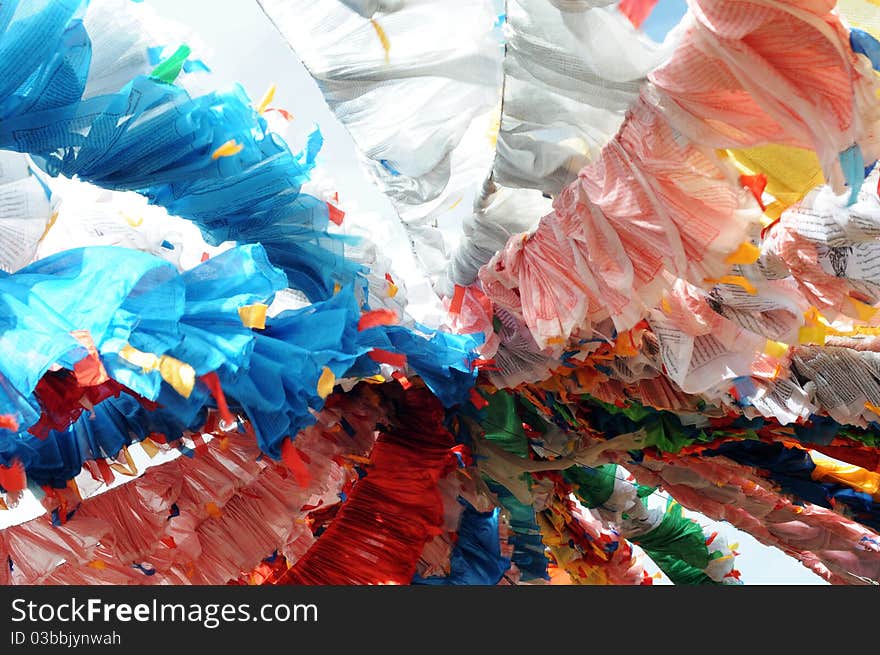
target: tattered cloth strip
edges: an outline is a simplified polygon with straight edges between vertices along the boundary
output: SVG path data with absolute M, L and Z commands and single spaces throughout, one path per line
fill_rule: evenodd
M 10 566 L 3 566 L 0 582 L 9 584 L 222 584 L 250 572 L 274 550 L 293 563 L 308 549 L 314 539 L 306 517 L 314 508 L 339 502 L 338 493 L 357 476 L 348 457 L 361 458 L 370 452 L 376 423 L 382 421 L 382 408 L 372 388 L 363 388 L 350 394 L 331 397 L 315 424 L 296 436 L 296 446 L 303 466 L 294 473 L 263 457 L 252 437 L 240 432 L 215 433 L 214 438 L 190 454 L 152 468 L 132 481 L 88 499 L 68 498 L 64 506 L 57 506 L 58 496 L 46 496 L 48 510 L 61 510 L 67 520 L 55 526 L 48 515 L 0 531 L 0 555 Z
M 516 549 L 513 518 L 505 513 L 474 465 L 470 449 L 462 443 L 453 449 L 459 467 L 451 470 L 440 481 L 438 487 L 443 500 L 444 520 L 442 532 L 426 543 L 420 557 L 412 584 L 439 585 L 472 585 L 519 584 L 521 572 L 511 558 Z
M 571 488 L 558 473 L 534 474 L 538 480 L 543 479 L 550 483 L 551 493 L 547 508 L 536 515 L 544 543 L 549 547 L 558 568 L 565 571 L 573 584 L 626 585 L 642 584 L 644 578 L 643 565 L 634 555 L 631 546 L 623 536 L 607 526 L 588 509 L 571 499 Z M 558 584 L 559 577 L 553 581 Z
M 337 2 L 333 0 L 261 0 L 260 4 L 313 75 L 333 112 L 352 135 L 367 169 L 396 208 L 415 247 L 415 253 L 441 293 L 452 296 L 452 284 L 472 284 L 476 271 L 498 248 L 497 235 L 527 229 L 546 211 L 540 192 L 557 194 L 615 133 L 647 74 L 665 59 L 670 49 L 640 35 L 611 0 L 560 3 L 543 0 L 432 0 L 417 2 Z M 458 216 L 474 207 L 474 214 L 461 230 Z M 480 186 L 487 178 L 498 184 L 497 188 Z M 406 107 L 396 100 L 406 96 Z
M 617 135 L 555 200 L 554 212 L 544 217 L 533 233 L 516 237 L 479 272 L 484 289 L 497 305 L 522 317 L 540 346 L 560 351 L 571 336 L 590 338 L 594 324 L 610 316 L 619 331 L 633 327 L 669 285 L 663 271 L 701 287 L 723 278 L 733 266 L 728 260 L 754 233 L 762 213 L 755 199 L 741 187 L 734 171 L 711 150 L 777 142 L 815 150 L 834 191 L 842 192 L 848 182 L 855 191 L 862 179 L 850 179 L 849 153 L 858 153 L 866 164 L 877 160 L 880 108 L 875 92 L 878 83 L 867 59 L 851 50 L 848 33 L 827 1 L 803 7 L 795 2 L 691 0 L 692 19 L 671 59 L 653 72 Z
M 392 202 L 406 229 L 402 235 L 389 234 L 399 249 L 410 248 L 409 240 L 416 244 L 413 252 L 425 271 L 435 277 L 444 272 L 449 258 L 443 232 L 434 226 L 434 220 L 460 203 L 464 209 L 473 206 L 474 194 L 490 170 L 494 154 L 494 128 L 501 97 L 502 74 L 501 3 L 496 0 L 422 0 L 418 2 L 371 2 L 341 3 L 334 0 L 260 0 L 260 4 L 315 79 L 332 110 L 353 137 L 366 170 Z
M 766 480 L 756 475 L 752 469 L 722 457 L 708 459 L 691 457 L 667 462 L 647 461 L 640 465 L 627 465 L 640 483 L 663 487 L 684 506 L 715 520 L 726 521 L 747 532 L 766 545 L 775 546 L 799 560 L 818 575 L 835 584 L 880 583 L 880 535 L 832 511 L 809 504 L 796 504 L 786 497 L 771 489 Z
M 612 342 L 594 344 L 590 352 L 570 350 L 559 360 L 551 360 L 523 341 L 508 341 L 506 326 L 495 360 L 506 365 L 506 373 L 488 372 L 489 379 L 500 385 L 518 386 L 526 376 L 532 377 L 530 386 L 574 398 L 588 394 L 610 404 L 626 405 L 635 400 L 646 407 L 714 418 L 736 414 L 752 418 L 762 417 L 787 425 L 808 426 L 814 417 L 829 417 L 841 427 L 849 425 L 866 428 L 877 419 L 880 408 L 880 341 L 876 325 L 837 329 L 817 321 L 804 329 L 823 334 L 819 339 L 823 344 L 789 345 L 761 335 L 755 324 L 762 316 L 743 312 L 740 317 L 744 322 L 752 320 L 753 330 L 740 329 L 725 317 L 735 311 L 732 305 L 715 305 L 725 316 L 703 306 L 676 302 L 682 298 L 667 298 L 671 311 L 620 335 Z M 766 321 L 777 325 L 794 317 L 794 342 L 803 318 L 780 306 L 765 313 Z M 689 333 L 678 328 L 671 319 L 687 313 L 699 329 L 692 326 Z M 713 292 L 710 301 L 722 299 L 724 292 Z
M 694 520 L 683 515 L 680 505 L 671 502 L 665 510 L 648 507 L 647 498 L 656 490 L 641 486 L 620 477 L 616 465 L 610 464 L 592 468 L 572 467 L 564 472 L 564 477 L 573 484 L 575 494 L 585 506 L 596 509 L 603 521 L 616 527 L 623 537 L 642 548 L 655 563 L 676 583 L 738 583 L 738 574 L 734 569 L 734 554 L 720 530 L 705 529 Z
M 195 221 L 214 245 L 226 240 L 260 241 L 289 276 L 292 285 L 314 300 L 331 296 L 336 283 L 353 283 L 360 268 L 342 257 L 344 242 L 328 233 L 329 209 L 325 202 L 298 192 L 313 167 L 322 139 L 316 131 L 303 153 L 295 155 L 278 135 L 272 135 L 241 87 L 194 97 L 188 91 L 160 77 L 139 75 L 120 88 L 111 88 L 103 94 L 85 98 L 92 48 L 86 25 L 79 16 L 88 4 L 83 0 L 38 0 L 22 13 L 12 3 L 0 34 L 4 62 L 0 92 L 0 148 L 26 152 L 50 175 L 76 176 L 109 189 L 138 191 L 171 213 Z
M 371 453 L 366 476 L 358 482 L 335 519 L 314 545 L 293 567 L 273 581 L 274 584 L 312 584 L 335 585 L 360 584 L 408 584 L 412 579 L 425 544 L 441 531 L 443 523 L 443 502 L 438 487 L 439 481 L 450 468 L 457 465 L 451 450 L 455 445 L 455 439 L 443 426 L 443 408 L 427 390 L 414 388 L 393 399 L 388 418 L 389 425 L 382 430 Z
M 450 405 L 463 401 L 478 372 L 471 364 L 479 338 L 388 324 L 396 316 L 375 323 L 375 314 L 363 313 L 349 285 L 326 300 L 265 318 L 265 312 L 275 293 L 284 288 L 285 275 L 269 263 L 265 249 L 257 244 L 233 247 L 183 273 L 155 255 L 116 247 L 89 247 L 57 253 L 0 280 L 0 305 L 17 318 L 4 329 L 0 349 L 0 394 L 4 394 L 2 413 L 16 417 L 16 430 L 0 426 L 0 466 L 19 461 L 38 483 L 60 486 L 77 474 L 86 460 L 116 455 L 122 446 L 155 430 L 149 423 L 166 424 L 167 438 L 176 439 L 182 429 L 198 429 L 209 406 L 224 410 L 221 402 L 248 416 L 261 451 L 279 460 L 283 439 L 309 425 L 339 378 L 368 378 L 381 372 L 379 360 L 419 376 L 443 402 Z M 248 311 L 262 310 L 258 323 L 248 319 Z M 80 415 L 94 409 L 94 418 Z
M 733 571 L 734 557 L 723 536 L 704 534 L 703 527 L 671 508 L 665 512 L 655 508 L 650 510 L 642 497 L 652 494 L 653 489 L 641 487 L 618 477 L 616 465 L 584 466 L 570 465 L 562 471 L 561 478 L 556 474 L 523 476 L 523 472 L 542 463 L 529 458 L 538 452 L 557 454 L 560 448 L 560 436 L 553 434 L 556 429 L 530 410 L 527 403 L 504 391 L 499 391 L 490 396 L 482 424 L 487 427 L 483 438 L 508 454 L 506 471 L 497 463 L 500 453 L 496 450 L 479 463 L 485 474 L 498 476 L 497 486 L 505 485 L 507 491 L 532 498 L 536 507 L 543 492 L 533 490 L 536 480 L 541 482 L 552 481 L 556 490 L 562 490 L 565 497 L 570 491 L 607 526 L 624 538 L 642 546 L 652 558 L 662 558 L 661 569 L 673 571 L 679 579 L 695 582 L 739 583 Z M 565 456 L 542 465 L 563 467 L 570 461 Z M 604 445 L 615 445 L 615 439 L 608 439 Z M 533 442 L 526 436 L 526 432 L 535 437 Z M 622 444 L 620 450 L 626 450 L 628 445 Z M 478 445 L 478 452 L 483 453 L 483 448 Z M 574 439 L 583 434 L 573 434 Z M 706 541 L 712 543 L 711 551 Z M 647 447 L 647 440 L 641 447 Z
M 780 443 L 768 444 L 750 441 L 724 443 L 706 452 L 706 456 L 722 455 L 744 465 L 754 467 L 758 474 L 771 480 L 783 491 L 795 498 L 833 510 L 876 531 L 880 530 L 880 474 L 870 472 L 860 468 L 831 460 L 799 448 L 790 448 Z
M 32 171 L 25 156 L 15 153 L 0 152 L 0 271 L 12 272 L 31 262 L 35 254 L 38 242 L 46 232 L 53 219 L 53 199 L 49 190 Z

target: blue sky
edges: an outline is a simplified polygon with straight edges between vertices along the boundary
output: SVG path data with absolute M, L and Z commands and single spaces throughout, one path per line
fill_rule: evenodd
M 673 26 L 677 24 L 688 8 L 685 0 L 661 0 L 643 25 L 644 31 L 655 40 L 661 41 Z

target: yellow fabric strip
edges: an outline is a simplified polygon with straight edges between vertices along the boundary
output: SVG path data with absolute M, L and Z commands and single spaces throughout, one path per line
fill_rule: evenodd
M 850 297 L 848 300 L 855 310 L 856 316 L 861 320 L 867 322 L 871 320 L 877 312 L 879 310 L 872 306 L 857 300 Z
M 275 84 L 273 83 L 266 92 L 259 103 L 257 107 L 257 111 L 260 115 L 264 114 L 273 100 L 275 96 L 277 88 Z
M 755 263 L 760 256 L 760 249 L 756 246 L 748 242 L 743 242 L 736 251 L 732 253 L 726 258 L 725 263 L 732 265 L 747 265 Z
M 137 476 L 138 470 L 129 451 L 127 446 L 123 446 L 122 451 L 121 451 L 126 463 L 124 464 L 117 462 L 111 462 L 109 465 L 112 469 L 126 476 Z
M 826 334 L 826 328 L 822 325 L 817 325 L 813 326 L 806 326 L 799 329 L 799 340 L 800 344 L 816 344 L 823 345 Z
M 385 53 L 385 59 L 386 63 L 390 63 L 390 52 L 391 46 L 390 41 L 383 27 L 374 19 L 369 19 L 379 39 Z
M 212 159 L 215 160 L 224 157 L 234 156 L 243 150 L 244 146 L 231 139 L 218 147 L 212 154 Z
M 772 195 L 777 200 L 768 209 L 767 213 L 776 218 L 787 208 L 802 199 L 807 192 L 816 187 L 824 184 L 824 177 L 817 155 L 810 150 L 773 144 L 744 149 L 727 151 L 742 172 L 749 175 L 764 174 L 767 178 L 766 192 Z
M 255 329 L 265 329 L 265 325 L 268 307 L 264 304 L 258 303 L 239 307 L 238 312 L 243 325 L 248 328 Z
M 869 494 L 876 500 L 880 500 L 880 473 L 872 472 L 863 468 L 829 458 L 822 454 L 814 451 L 810 451 L 810 456 L 816 466 L 811 475 L 814 480 L 825 482 L 835 482 L 849 487 L 857 491 Z
M 195 371 L 190 365 L 168 356 L 163 355 L 160 360 L 159 372 L 163 379 L 170 385 L 181 395 L 187 399 L 190 395 L 195 385 Z
M 148 437 L 139 443 L 149 458 L 154 458 L 158 454 L 159 450 L 158 446 Z
M 766 355 L 780 359 L 787 355 L 789 348 L 787 344 L 780 342 L 768 340 L 765 345 L 764 352 Z
M 152 353 L 142 352 L 126 344 L 118 353 L 122 359 L 142 369 L 144 373 L 158 371 L 165 382 L 172 386 L 179 394 L 186 398 L 190 396 L 195 384 L 195 371 L 191 366 L 172 357 L 166 355 L 158 356 Z
M 325 366 L 323 369 L 317 384 L 317 394 L 323 399 L 327 398 L 332 393 L 335 382 L 335 376 L 331 369 Z

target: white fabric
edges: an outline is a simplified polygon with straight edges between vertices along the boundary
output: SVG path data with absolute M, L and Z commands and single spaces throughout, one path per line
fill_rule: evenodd
M 194 223 L 168 214 L 163 208 L 149 204 L 145 198 L 137 193 L 107 191 L 85 182 L 60 177 L 49 180 L 54 193 L 59 199 L 57 220 L 39 245 L 38 257 L 42 258 L 68 249 L 95 245 L 124 247 L 148 252 L 173 264 L 180 270 L 188 270 L 198 265 L 204 252 L 213 257 L 233 245 L 231 241 L 216 247 L 209 246 Z
M 499 236 L 529 230 L 548 206 L 528 195 L 489 197 L 502 186 L 554 194 L 575 178 L 578 172 L 616 132 L 644 77 L 667 57 L 675 41 L 674 34 L 661 46 L 639 34 L 609 0 L 339 0 L 258 0 L 312 74 L 332 110 L 351 133 L 380 189 L 389 196 L 406 227 L 419 260 L 440 295 L 449 295 L 454 284 L 472 284 L 475 271 L 500 247 Z M 474 208 L 475 215 L 464 220 L 453 207 Z M 376 24 L 390 45 L 386 55 Z M 480 186 L 488 177 L 495 185 Z M 503 114 L 498 115 L 503 93 Z
M 38 241 L 48 225 L 52 212 L 52 206 L 43 187 L 30 171 L 27 156 L 17 153 L 0 151 L 0 271 L 13 272 L 33 261 Z
M 463 222 L 463 235 L 448 264 L 446 285 L 439 290 L 447 296 L 451 296 L 453 285 L 468 286 L 476 280 L 478 270 L 499 250 L 504 247 L 510 237 L 514 234 L 531 230 L 536 225 L 539 218 L 551 210 L 551 201 L 536 191 L 525 189 L 509 189 L 487 182 L 474 210 Z
M 508 186 L 538 189 L 555 195 L 568 184 L 618 130 L 626 109 L 636 99 L 642 80 L 669 55 L 675 41 L 674 37 L 659 45 L 638 33 L 616 9 L 595 8 L 610 2 L 549 2 L 545 0 L 509 0 L 507 12 L 504 105 L 494 176 L 495 181 Z
M 91 40 L 92 54 L 88 79 L 83 97 L 86 99 L 104 94 L 117 92 L 137 76 L 149 74 L 156 65 L 150 61 L 148 48 L 163 46 L 162 57 L 168 57 L 180 46 L 186 44 L 196 53 L 201 53 L 204 49 L 198 37 L 191 29 L 160 17 L 148 4 L 131 2 L 131 0 L 92 0 L 82 20 Z M 184 87 L 194 95 L 200 95 L 213 90 L 209 74 L 181 72 L 175 83 Z
M 327 0 L 263 0 L 259 2 L 315 78 L 328 104 L 352 136 L 364 157 L 363 163 L 382 191 L 388 195 L 417 246 L 415 252 L 435 283 L 448 262 L 450 245 L 438 226 L 453 205 L 471 208 L 482 181 L 490 170 L 494 153 L 491 131 L 500 104 L 502 45 L 498 19 L 500 2 L 496 0 L 412 0 L 393 7 L 386 3 Z M 390 46 L 387 54 L 376 26 L 383 32 Z M 374 15 L 375 25 L 368 18 L 376 8 L 390 12 Z
M 120 0 L 102 0 L 90 4 L 83 21 L 92 43 L 92 57 L 85 91 L 84 99 L 118 91 L 131 81 L 133 77 L 148 73 L 151 69 L 147 48 L 158 44 L 149 40 L 138 19 L 138 14 L 143 13 L 137 4 Z

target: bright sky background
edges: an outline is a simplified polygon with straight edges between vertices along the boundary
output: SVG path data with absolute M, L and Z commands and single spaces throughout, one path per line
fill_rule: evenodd
M 194 57 L 203 59 L 213 71 L 219 84 L 241 82 L 252 98 L 259 99 L 273 82 L 279 87 L 273 105 L 289 110 L 295 117 L 290 136 L 305 135 L 317 124 L 326 139 L 318 164 L 329 171 L 337 182 L 342 202 L 355 202 L 360 209 L 376 212 L 385 220 L 393 220 L 393 211 L 389 202 L 369 181 L 357 162 L 352 140 L 330 112 L 315 85 L 301 64 L 262 13 L 255 0 L 145 0 L 164 17 L 185 24 L 199 35 L 201 42 L 193 41 Z M 729 542 L 740 544 L 737 566 L 746 584 L 826 584 L 822 580 L 796 561 L 775 548 L 764 546 L 748 535 L 726 525 Z M 685 0 L 661 0 L 661 5 L 644 27 L 653 36 L 661 35 L 673 25 L 684 10 Z M 167 44 L 174 48 L 179 44 Z

